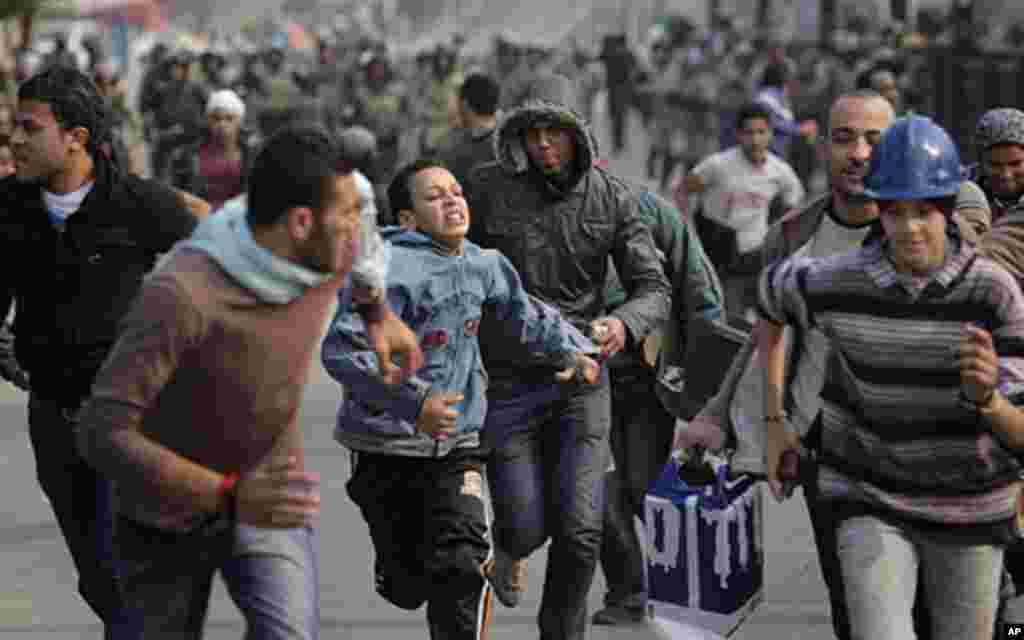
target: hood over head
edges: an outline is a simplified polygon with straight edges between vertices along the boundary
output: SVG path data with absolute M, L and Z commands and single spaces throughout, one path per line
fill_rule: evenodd
M 573 92 L 568 79 L 558 74 L 542 73 L 531 83 L 524 102 L 505 113 L 498 124 L 493 140 L 496 160 L 509 173 L 520 174 L 526 172 L 531 166 L 525 145 L 525 133 L 531 128 L 544 125 L 565 127 L 573 132 L 576 148 L 573 185 L 593 164 L 599 153 L 598 143 L 585 120 L 572 108 Z
M 403 226 L 397 225 L 393 226 L 387 226 L 380 229 L 380 235 L 388 244 L 395 247 L 418 248 L 426 248 L 445 256 L 452 255 L 449 247 L 435 240 L 427 234 L 417 229 L 408 228 Z M 464 250 L 468 243 L 463 243 Z

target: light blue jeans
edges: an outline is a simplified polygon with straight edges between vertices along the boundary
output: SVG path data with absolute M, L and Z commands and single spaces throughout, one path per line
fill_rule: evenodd
M 246 638 L 253 640 L 317 640 L 319 636 L 318 529 L 310 527 L 283 530 L 277 529 L 265 529 L 241 525 L 236 528 L 235 548 L 231 558 L 220 570 L 232 598 L 243 613 L 248 627 Z
M 239 607 L 246 622 L 245 640 L 317 640 L 319 631 L 319 602 L 317 560 L 318 535 L 316 528 L 264 529 L 217 520 L 189 533 L 173 533 L 145 526 L 121 517 L 115 527 L 115 549 L 119 557 L 125 602 L 136 615 L 139 628 L 121 633 L 117 638 L 197 640 L 202 636 L 214 574 L 219 571 L 235 604 Z
M 920 576 L 931 615 L 931 640 L 992 640 L 998 610 L 1004 547 L 982 544 L 956 544 L 945 538 L 941 540 L 903 524 L 892 524 L 871 516 L 857 516 L 844 521 L 838 526 L 837 541 L 853 640 L 912 640 L 916 638 L 911 614 Z

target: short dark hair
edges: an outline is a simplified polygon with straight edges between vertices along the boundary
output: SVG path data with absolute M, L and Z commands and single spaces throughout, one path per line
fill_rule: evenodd
M 951 195 L 925 199 L 925 201 L 940 209 L 945 216 L 949 217 L 955 212 L 958 199 L 958 195 Z M 894 200 L 878 200 L 879 209 L 884 212 Z
M 333 179 L 348 172 L 339 162 L 337 145 L 324 128 L 314 124 L 292 123 L 282 127 L 266 141 L 254 159 L 249 180 L 247 219 L 251 226 L 269 226 L 278 223 L 287 211 L 294 207 L 309 207 L 315 211 L 321 210 L 331 196 Z
M 490 116 L 496 113 L 500 98 L 500 85 L 489 75 L 477 72 L 469 75 L 462 84 L 458 95 L 474 113 L 484 116 Z
M 736 124 L 737 131 L 743 129 L 748 121 L 756 119 L 763 119 L 771 125 L 771 113 L 765 105 L 758 103 L 748 103 L 740 108 L 737 113 Z
M 27 79 L 18 89 L 18 99 L 34 101 L 48 105 L 60 127 L 66 130 L 81 127 L 90 132 L 86 147 L 87 152 L 95 158 L 101 146 L 111 142 L 112 131 L 111 127 L 112 117 L 105 98 L 100 94 L 95 84 L 87 75 L 70 66 L 57 65 Z
M 783 63 L 776 63 L 766 66 L 763 72 L 761 82 L 762 86 L 782 88 L 791 77 L 791 72 L 789 66 Z
M 885 97 L 877 91 L 869 87 L 863 87 L 854 89 L 844 92 L 837 96 L 833 102 L 833 106 L 841 100 L 850 99 L 860 99 L 864 100 L 873 99 L 878 99 L 885 100 Z
M 432 168 L 448 168 L 445 162 L 439 158 L 431 156 L 426 156 L 415 160 L 401 167 L 397 172 L 388 187 L 387 194 L 393 217 L 397 219 L 401 210 L 413 210 L 413 180 L 418 173 L 424 170 Z

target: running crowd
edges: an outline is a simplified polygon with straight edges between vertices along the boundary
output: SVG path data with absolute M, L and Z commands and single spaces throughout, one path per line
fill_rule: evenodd
M 685 164 L 663 193 L 608 171 L 580 100 L 579 76 L 542 65 L 515 81 L 485 66 L 463 72 L 446 50 L 431 56 L 436 117 L 409 136 L 408 99 L 388 91 L 395 79 L 365 56 L 361 82 L 334 83 L 334 116 L 305 102 L 307 77 L 288 70 L 280 50 L 249 78 L 250 93 L 193 84 L 188 54 L 169 51 L 142 92 L 141 136 L 153 154 L 141 169 L 125 153 L 125 112 L 101 74 L 55 58 L 19 81 L 7 126 L 8 176 L 0 180 L 0 307 L 14 318 L 0 342 L 0 375 L 28 392 L 28 425 L 38 476 L 79 573 L 78 590 L 113 639 L 201 638 L 214 577 L 223 578 L 254 639 L 319 638 L 319 478 L 305 468 L 299 406 L 315 357 L 340 387 L 334 438 L 352 457 L 347 493 L 365 520 L 374 549 L 374 590 L 397 607 L 425 612 L 434 639 L 485 638 L 496 599 L 507 608 L 520 604 L 531 554 L 550 542 L 537 626 L 544 640 L 582 640 L 590 624 L 637 625 L 648 615 L 643 541 L 634 524 L 644 513 L 644 496 L 674 450 L 729 452 L 740 438 L 731 416 L 748 372 L 759 378 L 760 469 L 777 500 L 792 495 L 779 461 L 795 452 L 839 640 L 991 640 L 1006 601 L 1024 588 L 1024 463 L 1024 112 L 1008 106 L 987 111 L 976 125 L 977 163 L 967 166 L 944 128 L 872 87 L 844 90 L 831 101 L 820 140 L 815 123 L 786 119 L 786 61 L 765 65 L 762 86 L 732 112 L 734 143 Z M 697 322 L 747 326 L 751 332 L 716 394 L 695 416 L 680 413 L 692 329 Z M 820 143 L 828 188 L 811 197 L 778 142 L 786 137 Z M 586 602 L 599 564 L 607 579 L 604 608 L 590 616 Z M 381 118 L 373 127 L 349 122 L 341 106 L 354 104 Z M 242 134 L 257 109 L 257 138 Z

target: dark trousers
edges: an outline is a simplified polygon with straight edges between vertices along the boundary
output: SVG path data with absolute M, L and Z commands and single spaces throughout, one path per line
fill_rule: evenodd
M 610 120 L 613 149 L 616 153 L 623 152 L 627 143 L 626 137 L 628 113 L 633 101 L 631 86 L 610 86 L 608 93 L 608 115 Z
M 757 308 L 757 293 L 758 273 L 723 273 L 721 279 L 725 295 L 725 301 L 727 312 L 730 316 L 745 318 L 748 310 Z
M 491 598 L 490 589 L 482 575 L 481 566 L 490 555 L 486 506 L 483 493 L 484 453 L 473 449 L 455 451 L 443 458 L 419 458 L 362 453 L 355 453 L 354 473 L 347 485 L 348 494 L 359 508 L 368 525 L 376 556 L 374 569 L 377 593 L 403 609 L 415 610 L 427 602 L 427 618 L 432 640 L 479 640 L 489 624 Z
M 110 483 L 95 472 L 79 454 L 76 447 L 77 410 L 63 407 L 34 393 L 29 398 L 28 416 L 29 434 L 36 462 L 37 479 L 50 503 L 79 575 L 78 590 L 86 602 L 105 624 L 107 637 L 113 637 L 113 627 L 124 622 L 125 613 L 121 600 L 112 543 L 112 491 Z
M 551 539 L 538 623 L 542 640 L 578 640 L 584 637 L 587 624 L 587 599 L 596 569 L 601 544 L 604 497 L 604 478 L 610 456 L 608 444 L 611 402 L 607 373 L 603 373 L 601 383 L 592 387 L 544 382 L 514 384 L 489 394 L 485 434 L 494 452 L 487 467 L 495 516 L 495 545 L 516 558 L 524 558 Z
M 1015 589 L 1016 596 L 1024 595 L 1024 543 L 1017 543 L 1006 548 L 1005 556 L 1005 565 Z
M 812 460 L 806 459 L 801 462 L 801 481 L 803 493 L 813 530 L 821 571 L 829 593 L 833 628 L 837 640 L 851 640 L 850 624 L 840 563 L 838 554 L 836 532 L 840 522 L 830 504 L 821 500 L 818 488 L 818 465 Z M 919 595 L 915 600 L 912 614 L 917 640 L 929 640 L 931 636 L 930 618 L 924 597 Z
M 644 562 L 644 541 L 637 534 L 635 518 L 643 519 L 645 495 L 662 470 L 670 454 L 675 418 L 664 409 L 655 392 L 656 379 L 652 371 L 640 368 L 621 372 L 612 370 L 612 418 L 610 440 L 615 469 L 607 474 L 607 500 L 604 512 L 604 531 L 600 560 L 608 588 L 604 601 L 607 606 L 623 606 L 629 608 L 645 608 L 647 599 L 647 586 Z

